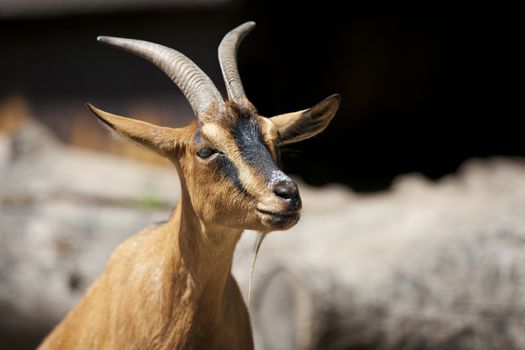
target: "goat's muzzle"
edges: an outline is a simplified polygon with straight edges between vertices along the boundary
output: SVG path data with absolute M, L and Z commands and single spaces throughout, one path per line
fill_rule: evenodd
M 282 172 L 278 171 L 273 174 L 269 184 L 269 188 L 272 194 L 270 199 L 266 196 L 267 200 L 258 204 L 256 211 L 261 218 L 264 224 L 273 229 L 283 230 L 291 227 L 297 223 L 300 217 L 300 212 L 302 204 L 297 184 Z

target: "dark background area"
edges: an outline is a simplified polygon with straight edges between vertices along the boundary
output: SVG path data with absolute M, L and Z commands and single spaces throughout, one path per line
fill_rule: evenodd
M 35 116 L 41 119 L 67 141 L 74 121 L 82 118 L 95 131 L 98 127 L 82 105 L 88 100 L 110 111 L 124 115 L 132 110 L 130 104 L 139 100 L 160 113 L 165 124 L 179 125 L 190 118 L 190 109 L 175 86 L 149 63 L 97 43 L 95 37 L 102 34 L 143 39 L 171 46 L 185 53 L 203 68 L 224 92 L 215 50 L 223 35 L 233 27 L 247 20 L 257 21 L 257 28 L 244 40 L 239 53 L 240 72 L 248 96 L 263 115 L 267 116 L 309 107 L 336 91 L 342 96 L 342 106 L 329 128 L 319 136 L 284 151 L 286 170 L 315 185 L 336 182 L 346 183 L 358 192 L 386 189 L 397 174 L 417 171 L 435 180 L 452 172 L 467 158 L 497 155 L 525 155 L 520 109 L 511 108 L 518 95 L 513 83 L 517 76 L 514 66 L 516 45 L 512 10 L 467 4 L 403 4 L 324 1 L 320 2 L 259 1 L 200 2 L 196 5 L 151 7 L 146 4 L 131 8 L 107 8 L 85 11 L 7 16 L 0 20 L 3 46 L 0 62 L 0 98 L 16 94 L 27 99 Z M 133 117 L 148 120 L 147 113 Z

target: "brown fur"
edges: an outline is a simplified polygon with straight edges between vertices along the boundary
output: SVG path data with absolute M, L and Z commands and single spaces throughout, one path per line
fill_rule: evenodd
M 248 349 L 253 347 L 248 315 L 238 288 L 230 272 L 233 250 L 241 232 L 237 230 L 215 230 L 209 227 L 201 227 L 200 223 L 184 205 L 184 199 L 166 224 L 148 228 L 127 240 L 117 248 L 110 260 L 104 273 L 94 284 L 75 308 L 47 339 L 42 345 L 41 349 L 183 349 L 187 348 Z
M 289 210 L 285 201 L 277 197 L 259 174 L 243 161 L 229 130 L 237 118 L 254 118 L 258 123 L 265 143 L 275 160 L 282 133 L 272 120 L 257 115 L 252 106 L 240 107 L 232 102 L 212 108 L 196 122 L 180 129 L 161 127 L 108 113 L 90 106 L 100 120 L 116 132 L 160 153 L 173 161 L 180 176 L 182 193 L 180 201 L 167 223 L 147 228 L 122 243 L 114 252 L 105 271 L 68 315 L 43 342 L 39 349 L 252 349 L 253 343 L 248 312 L 238 287 L 230 272 L 235 246 L 243 230 L 250 229 L 266 232 L 278 229 L 286 229 L 297 223 L 298 215 L 278 225 L 256 210 L 261 206 L 277 213 Z M 239 193 L 232 182 L 218 170 L 215 159 L 201 159 L 195 155 L 201 147 L 213 147 L 221 150 L 237 168 L 241 182 L 247 193 Z M 290 128 L 283 118 L 279 118 L 280 128 Z M 201 134 L 199 142 L 194 141 L 197 133 Z M 300 120 L 295 114 L 290 123 Z M 332 115 L 325 115 L 324 119 L 331 119 Z M 331 102 L 338 105 L 338 99 Z

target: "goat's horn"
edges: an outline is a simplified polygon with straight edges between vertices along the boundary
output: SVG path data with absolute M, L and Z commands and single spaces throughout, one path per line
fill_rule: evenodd
M 223 102 L 222 96 L 208 76 L 191 60 L 181 53 L 173 49 L 157 44 L 145 41 L 105 36 L 100 36 L 96 39 L 101 42 L 135 54 L 151 62 L 169 76 L 174 83 L 179 87 L 189 102 L 193 110 L 197 116 L 207 108 L 211 103 L 218 102 Z
M 238 100 L 246 97 L 242 84 L 238 70 L 236 56 L 238 47 L 243 38 L 255 27 L 255 22 L 249 21 L 235 28 L 225 35 L 220 44 L 218 49 L 220 65 L 225 82 L 229 99 Z

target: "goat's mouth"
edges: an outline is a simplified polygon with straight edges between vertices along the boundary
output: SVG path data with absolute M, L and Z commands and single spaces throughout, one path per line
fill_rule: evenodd
M 274 211 L 263 209 L 256 208 L 256 213 L 262 218 L 263 222 L 269 225 L 278 229 L 285 229 L 289 228 L 299 221 L 300 215 L 300 210 L 290 211 Z

